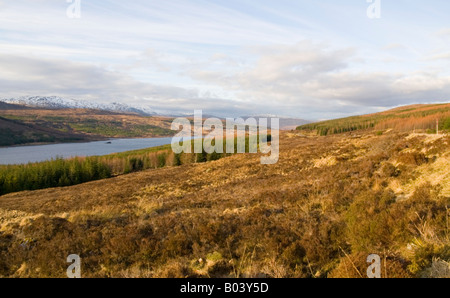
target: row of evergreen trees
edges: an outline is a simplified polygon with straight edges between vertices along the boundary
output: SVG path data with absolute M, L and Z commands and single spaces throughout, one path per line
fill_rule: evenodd
M 365 122 L 367 123 L 357 124 L 346 124 L 327 127 L 329 126 L 323 126 L 321 127 L 319 126 L 315 128 L 320 136 L 326 136 L 332 134 L 338 134 L 348 132 L 350 132 L 363 129 L 373 128 L 375 125 L 375 123 L 371 123 Z
M 0 166 L 0 195 L 27 190 L 34 190 L 55 187 L 61 187 L 75 185 L 91 181 L 109 178 L 113 176 L 155 168 L 161 168 L 167 166 L 179 166 L 184 164 L 197 163 L 220 159 L 224 155 L 214 153 L 209 155 L 205 152 L 198 154 L 170 154 L 166 152 L 160 153 L 151 153 L 121 157 L 110 156 L 66 159 L 58 158 L 50 161 L 20 165 Z
M 98 157 L 91 157 L 89 158 L 75 158 L 66 160 L 61 158 L 45 162 L 37 163 L 32 163 L 25 165 L 18 165 L 4 166 L 0 167 L 0 195 L 25 190 L 32 190 L 63 186 L 68 186 L 95 180 L 107 178 L 111 177 L 111 172 L 109 167 L 105 164 L 99 161 Z

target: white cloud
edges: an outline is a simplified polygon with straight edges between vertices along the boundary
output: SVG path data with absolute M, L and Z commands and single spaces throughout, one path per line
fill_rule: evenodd
M 382 49 L 387 51 L 396 50 L 400 50 L 405 49 L 407 48 L 403 45 L 398 43 L 392 43 L 390 44 L 389 44 L 383 47 Z
M 69 19 L 66 15 L 67 1 L 51 0 L 26 0 L 0 1 L 0 81 L 1 97 L 21 95 L 57 95 L 85 99 L 147 103 L 152 107 L 161 110 L 190 112 L 194 109 L 203 108 L 209 113 L 226 114 L 276 113 L 309 118 L 328 118 L 335 115 L 369 112 L 380 108 L 423 101 L 448 100 L 449 72 L 442 65 L 442 61 L 450 58 L 448 44 L 449 28 L 443 28 L 447 17 L 443 12 L 432 16 L 416 7 L 431 7 L 433 3 L 409 5 L 405 16 L 404 5 L 392 3 L 384 9 L 382 20 L 375 22 L 366 18 L 366 2 L 359 5 L 329 1 L 318 4 L 310 1 L 210 1 L 196 0 L 146 1 L 82 0 L 82 19 Z M 421 17 L 420 22 L 411 15 Z M 427 26 L 420 25 L 430 19 Z
M 442 53 L 434 55 L 426 59 L 431 60 L 450 60 L 450 52 L 445 52 L 447 53 Z
M 391 72 L 355 71 L 352 65 L 359 61 L 353 49 L 334 50 L 307 42 L 303 42 L 293 46 L 278 46 L 262 50 L 259 59 L 253 65 L 234 74 L 225 75 L 221 72 L 207 71 L 192 72 L 195 79 L 204 80 L 211 83 L 221 84 L 226 88 L 233 88 L 239 96 L 251 102 L 263 104 L 276 102 L 280 106 L 293 107 L 314 106 L 329 110 L 341 105 L 359 106 L 368 108 L 389 107 L 425 100 L 432 101 L 438 101 L 447 100 L 450 93 L 450 77 L 434 72 L 419 71 L 415 73 Z
M 219 115 L 241 115 L 250 113 L 251 108 L 239 105 L 235 102 L 226 99 L 205 97 L 199 95 L 199 91 L 194 89 L 187 89 L 165 85 L 156 85 L 138 81 L 124 74 L 85 63 L 76 63 L 65 60 L 47 59 L 0 54 L 0 83 L 1 97 L 13 97 L 25 95 L 54 95 L 85 100 L 93 100 L 101 102 L 121 102 L 129 104 L 147 105 L 155 110 L 168 113 L 192 112 L 196 109 L 202 109 L 209 113 L 215 113 Z
M 443 28 L 439 30 L 436 34 L 438 36 L 450 36 L 450 28 Z

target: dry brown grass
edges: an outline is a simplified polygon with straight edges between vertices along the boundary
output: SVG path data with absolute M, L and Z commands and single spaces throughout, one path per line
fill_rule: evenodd
M 442 167 L 448 165 L 450 137 L 444 137 L 428 143 L 420 137 L 407 138 L 407 134 L 391 132 L 381 136 L 368 134 L 356 139 L 346 135 L 323 137 L 307 137 L 290 133 L 281 134 L 280 162 L 272 166 L 260 165 L 260 155 L 234 155 L 217 161 L 146 171 L 70 187 L 18 193 L 0 197 L 0 276 L 64 276 L 66 266 L 64 256 L 74 253 L 81 254 L 85 276 L 96 277 L 325 277 L 356 277 L 350 259 L 362 271 L 366 265 L 363 258 L 371 253 L 386 254 L 388 278 L 416 276 L 431 266 L 433 257 L 447 261 L 448 229 L 445 225 L 446 211 L 450 198 L 445 190 L 448 176 Z M 406 149 L 424 153 L 428 160 L 423 165 L 399 162 Z M 422 239 L 422 245 L 412 250 L 406 248 L 415 239 Z M 427 177 L 433 178 L 433 185 L 417 183 Z M 420 228 L 425 226 L 428 234 L 422 236 Z M 410 195 L 411 199 L 401 199 L 404 194 Z

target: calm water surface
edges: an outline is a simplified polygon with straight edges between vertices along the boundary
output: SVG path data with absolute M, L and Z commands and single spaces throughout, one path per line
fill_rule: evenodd
M 171 144 L 172 138 L 144 138 L 142 139 L 115 139 L 107 141 L 100 141 L 85 143 L 73 143 L 57 144 L 34 146 L 26 146 L 6 148 L 0 148 L 0 164 L 22 164 L 32 162 L 39 162 L 49 160 L 58 157 L 68 158 L 78 156 L 95 156 L 128 151 L 142 149 L 164 145 Z M 107 143 L 111 141 L 111 145 Z

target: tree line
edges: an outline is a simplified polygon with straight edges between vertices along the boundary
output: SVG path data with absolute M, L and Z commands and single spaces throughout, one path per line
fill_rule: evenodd
M 104 156 L 86 157 L 79 157 L 68 159 L 64 159 L 60 157 L 49 161 L 19 165 L 6 165 L 0 166 L 0 195 L 27 190 L 35 190 L 56 187 L 62 187 L 75 185 L 87 182 L 109 178 L 120 175 L 151 169 L 155 169 L 170 166 L 179 166 L 187 164 L 207 162 L 220 159 L 231 154 L 214 152 L 209 154 L 204 151 L 201 153 L 188 153 L 174 154 L 170 145 L 158 147 L 119 153 Z M 245 145 L 247 153 L 249 150 L 249 140 L 247 136 Z M 269 143 L 271 140 L 271 134 L 267 136 Z M 224 152 L 227 143 L 224 139 Z M 235 140 L 235 153 L 237 149 L 237 143 Z

